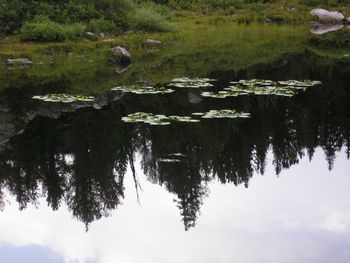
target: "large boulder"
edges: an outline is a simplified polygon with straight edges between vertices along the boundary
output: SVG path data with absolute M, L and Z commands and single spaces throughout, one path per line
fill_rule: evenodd
M 341 13 L 337 11 L 333 11 L 333 12 L 323 9 L 314 9 L 310 12 L 312 16 L 317 16 L 321 24 L 341 24 L 344 19 L 344 15 Z
M 116 46 L 110 50 L 111 52 L 112 53 L 110 59 L 109 57 L 109 61 L 120 65 L 125 66 L 129 65 L 131 62 L 131 56 L 129 52 L 124 48 L 120 46 Z

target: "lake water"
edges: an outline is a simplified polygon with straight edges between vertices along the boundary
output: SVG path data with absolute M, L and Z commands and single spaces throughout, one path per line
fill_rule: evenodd
M 185 47 L 166 47 L 159 51 L 140 51 L 133 65 L 123 73 L 116 73 L 114 67 L 96 60 L 87 67 L 86 54 L 79 71 L 64 59 L 48 67 L 39 65 L 29 69 L 15 69 L 2 71 L 0 101 L 1 134 L 0 142 L 0 263 L 78 262 L 83 263 L 137 262 L 285 262 L 289 263 L 330 262 L 350 262 L 350 147 L 350 62 L 346 57 L 338 59 L 320 54 L 304 45 L 304 29 L 297 29 L 300 33 L 282 32 L 296 37 L 289 44 L 282 41 L 272 52 L 271 46 L 279 37 L 267 39 L 253 48 L 243 43 L 240 49 L 217 50 L 215 43 L 185 54 Z M 203 91 L 218 91 L 229 86 L 231 81 L 253 78 L 275 80 L 308 79 L 322 81 L 322 85 L 309 88 L 292 97 L 252 95 L 219 99 L 200 96 Z M 174 123 L 164 126 L 153 126 L 141 123 L 125 123 L 121 119 L 129 114 L 141 111 L 157 114 L 189 116 L 193 113 L 221 109 L 232 109 L 252 114 L 248 119 L 202 119 L 197 123 Z M 135 83 L 139 81 L 149 84 L 165 84 L 174 78 L 183 76 L 215 78 L 214 87 L 200 88 L 173 88 L 176 92 L 169 94 L 139 95 L 109 90 L 115 85 Z M 77 105 L 45 102 L 31 99 L 33 95 L 42 95 L 53 92 L 80 93 L 96 96 L 96 102 Z

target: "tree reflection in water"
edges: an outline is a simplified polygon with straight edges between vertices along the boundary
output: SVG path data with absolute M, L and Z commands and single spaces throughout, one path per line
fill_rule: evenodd
M 2 149 L 0 155 L 0 199 L 3 200 L 5 188 L 15 196 L 20 208 L 24 210 L 30 202 L 35 204 L 39 196 L 45 196 L 49 206 L 56 211 L 62 202 L 66 203 L 74 216 L 83 222 L 86 226 L 117 208 L 124 196 L 123 181 L 128 165 L 134 166 L 135 155 L 140 154 L 143 172 L 151 182 L 161 185 L 176 196 L 175 204 L 179 207 L 186 230 L 194 226 L 205 197 L 209 194 L 207 183 L 212 180 L 218 180 L 223 183 L 243 184 L 248 188 L 250 178 L 256 173 L 264 174 L 268 150 L 273 152 L 273 162 L 277 175 L 284 169 L 288 169 L 306 155 L 311 160 L 316 147 L 321 147 L 325 154 L 329 169 L 333 168 L 336 153 L 344 148 L 349 159 L 350 133 L 350 112 L 347 108 L 350 92 L 346 86 L 349 81 L 349 65 L 328 65 L 328 74 L 324 86 L 310 90 L 293 98 L 269 97 L 244 97 L 219 100 L 208 99 L 197 105 L 185 103 L 189 91 L 182 91 L 170 96 L 139 97 L 128 96 L 105 107 L 100 110 L 82 109 L 72 113 L 62 113 L 59 118 L 37 117 L 28 123 L 23 133 L 11 138 Z M 242 120 L 205 120 L 198 124 L 176 124 L 164 127 L 154 127 L 143 125 L 127 124 L 120 121 L 121 117 L 128 113 L 140 110 L 146 111 L 187 115 L 191 112 L 220 108 L 234 108 L 251 113 L 251 118 Z M 300 71 L 300 60 L 286 57 L 288 64 L 278 68 L 280 61 L 276 61 L 274 65 L 257 65 L 243 72 L 212 72 L 213 76 L 221 78 L 217 85 L 222 85 L 228 79 L 255 76 L 277 79 L 284 77 L 323 79 L 324 67 L 314 69 L 314 60 L 303 62 L 304 71 Z M 180 161 L 170 162 L 163 161 L 172 158 Z M 137 182 L 135 175 L 135 187 Z

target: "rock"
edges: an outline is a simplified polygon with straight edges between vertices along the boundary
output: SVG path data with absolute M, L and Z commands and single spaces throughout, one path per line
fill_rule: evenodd
M 343 19 L 344 19 L 344 15 L 339 12 L 335 11 L 331 12 L 327 10 L 323 9 L 313 9 L 310 13 L 311 15 L 316 16 L 317 16 L 321 24 L 338 24 L 342 23 Z
M 115 63 L 125 66 L 129 65 L 131 62 L 131 56 L 129 52 L 124 48 L 120 46 L 117 46 L 111 49 L 112 57 L 109 58 L 109 61 Z
M 6 59 L 6 65 L 9 67 L 28 67 L 34 64 L 32 61 L 27 58 L 20 58 L 16 59 Z
M 338 24 L 334 25 L 322 25 L 314 28 L 309 31 L 313 34 L 320 35 L 330 32 L 341 30 L 344 26 L 343 24 Z
M 92 32 L 85 32 L 85 36 L 90 39 L 96 39 L 97 38 L 95 34 Z
M 147 39 L 142 43 L 143 47 L 150 48 L 157 48 L 161 46 L 162 42 L 157 40 Z

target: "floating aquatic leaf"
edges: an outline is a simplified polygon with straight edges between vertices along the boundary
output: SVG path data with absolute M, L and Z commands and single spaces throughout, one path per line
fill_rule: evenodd
M 302 87 L 300 88 L 307 87 L 312 87 L 317 85 L 321 85 L 322 83 L 320 81 L 304 80 L 300 81 L 296 80 L 289 80 L 285 81 L 278 81 L 278 84 L 286 86 L 294 86 L 292 87 L 297 88 Z
M 168 125 L 172 123 L 170 122 L 200 122 L 200 121 L 196 119 L 192 119 L 191 117 L 187 116 L 179 116 L 173 115 L 169 116 L 161 115 L 155 115 L 151 113 L 137 112 L 136 113 L 130 114 L 126 117 L 122 117 L 122 121 L 127 122 L 135 123 L 137 122 L 141 122 L 152 125 Z
M 251 85 L 249 86 L 245 85 L 240 84 L 236 85 L 227 87 L 229 88 L 224 88 L 224 91 L 219 91 L 218 93 L 210 92 L 203 92 L 201 95 L 205 97 L 220 98 L 234 97 L 246 95 L 269 95 L 286 96 L 290 97 L 294 95 L 295 95 L 295 90 L 296 89 L 291 86 L 282 86 L 278 85 L 270 86 L 263 86 Z
M 143 86 L 144 85 L 134 84 L 136 85 L 125 86 L 115 87 L 110 90 L 116 91 L 120 91 L 137 94 L 141 95 L 142 94 L 164 94 L 173 93 L 174 91 L 174 90 L 161 87 Z
M 94 101 L 94 97 L 88 96 L 79 95 L 61 94 L 46 94 L 48 95 L 38 96 L 33 96 L 32 99 L 41 100 L 46 102 L 50 102 L 71 103 L 76 101 L 85 102 L 92 102 Z
M 213 85 L 213 84 L 209 82 L 217 81 L 215 79 L 203 78 L 195 78 L 193 79 L 185 77 L 183 78 L 179 78 L 173 79 L 171 83 L 168 84 L 168 86 L 172 86 L 180 88 L 199 88 L 212 87 Z
M 205 114 L 202 118 L 239 118 L 248 118 L 250 117 L 250 113 L 239 112 L 235 110 L 232 110 L 224 109 L 222 110 L 211 110 Z
M 201 96 L 205 97 L 218 98 L 224 98 L 228 97 L 228 94 L 222 94 L 211 92 L 203 92 L 202 91 Z
M 238 84 L 246 86 L 258 85 L 259 86 L 266 86 L 275 85 L 276 83 L 276 82 L 271 80 L 257 79 L 252 79 L 248 80 L 242 80 L 230 82 L 232 84 Z

